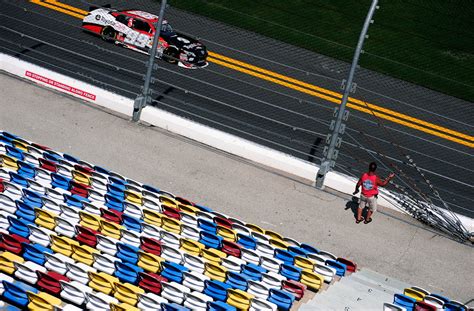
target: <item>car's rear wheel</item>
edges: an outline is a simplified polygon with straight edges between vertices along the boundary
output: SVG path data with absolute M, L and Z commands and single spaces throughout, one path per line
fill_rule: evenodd
M 175 64 L 178 63 L 179 59 L 179 51 L 176 47 L 172 46 L 168 46 L 163 52 L 163 60 L 164 60 L 169 63 Z
M 102 29 L 101 36 L 103 40 L 108 41 L 115 41 L 117 34 L 117 32 L 111 27 L 106 27 Z

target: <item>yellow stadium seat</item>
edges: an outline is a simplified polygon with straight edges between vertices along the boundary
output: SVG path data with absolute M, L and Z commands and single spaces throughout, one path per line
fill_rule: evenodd
M 310 289 L 316 291 L 320 289 L 324 282 L 324 277 L 310 270 L 303 270 L 302 269 L 300 282 L 305 285 Z
M 405 288 L 404 291 L 404 295 L 408 296 L 412 298 L 413 298 L 418 301 L 422 301 L 426 295 L 423 292 L 416 290 L 412 288 Z
M 141 251 L 138 254 L 138 261 L 137 265 L 145 270 L 145 271 L 150 272 L 156 273 L 161 272 L 162 268 L 161 263 L 165 261 L 166 260 L 154 254 L 149 253 Z
M 150 209 L 144 208 L 143 210 L 143 214 L 144 222 L 148 223 L 149 224 L 157 226 L 162 227 L 162 220 L 163 214 L 157 212 Z
M 39 208 L 35 208 L 35 216 L 36 214 L 35 223 L 37 225 L 48 229 L 53 231 L 56 225 L 56 214 L 48 210 L 43 209 Z
M 29 145 L 25 142 L 24 142 L 17 140 L 13 140 L 12 143 L 14 147 L 19 149 L 24 152 L 28 152 L 28 147 Z
M 47 293 L 43 292 L 39 292 L 38 294 L 28 291 L 27 294 L 29 302 L 27 308 L 28 306 L 28 310 L 35 311 L 54 311 L 56 307 L 60 306 L 63 302 L 58 298 Z
M 100 223 L 101 217 L 98 215 L 89 213 L 82 211 L 79 212 L 80 221 L 80 225 L 94 230 L 99 232 L 100 227 Z
M 124 227 L 123 226 L 116 223 L 107 221 L 103 219 L 100 219 L 99 224 L 99 232 L 100 232 L 104 235 L 118 240 L 119 239 L 121 238 L 121 231 Z
M 284 239 L 284 237 L 280 234 L 274 231 L 270 230 L 265 230 L 265 233 L 264 234 L 268 236 L 277 240 L 279 240 L 283 241 Z
M 226 280 L 227 269 L 219 264 L 214 263 L 210 262 L 206 262 L 208 263 L 205 263 L 205 269 L 204 274 L 214 280 L 225 282 Z
M 92 266 L 94 259 L 93 254 L 95 253 L 99 253 L 101 252 L 89 246 L 85 245 L 80 246 L 78 245 L 72 245 L 73 252 L 71 258 L 77 261 L 85 264 L 89 266 Z
M 52 235 L 50 236 L 51 242 L 51 249 L 55 252 L 62 254 L 70 258 L 73 252 L 73 245 L 78 246 L 80 245 L 77 241 L 63 236 Z
M 242 290 L 238 289 L 228 289 L 227 292 L 227 298 L 226 303 L 237 308 L 239 310 L 248 310 L 250 306 L 251 301 L 254 297 L 254 296 Z
M 181 230 L 181 223 L 180 221 L 173 218 L 168 217 L 164 215 L 162 217 L 162 228 L 168 231 L 176 234 L 180 234 Z
M 201 253 L 203 258 L 208 261 L 214 263 L 220 264 L 221 260 L 221 258 L 226 258 L 227 256 L 227 254 L 223 252 L 216 249 L 210 248 L 208 249 L 203 249 Z
M 170 198 L 165 196 L 159 196 L 159 199 L 162 204 L 164 204 L 168 205 L 177 209 L 179 208 L 178 203 L 178 202 L 173 199 Z
M 282 240 L 275 239 L 270 237 L 269 244 L 277 248 L 284 249 L 286 250 L 290 244 Z
M 200 211 L 199 209 L 193 206 L 184 204 L 178 204 L 178 208 L 183 212 L 187 213 L 191 215 L 196 215 L 197 212 Z
M 107 295 L 109 295 L 114 289 L 114 283 L 118 283 L 119 282 L 118 278 L 112 276 L 103 272 L 99 272 L 89 271 L 88 273 L 90 282 L 89 280 L 88 286 L 95 290 L 103 293 Z
M 90 176 L 84 173 L 77 170 L 73 170 L 71 171 L 73 179 L 77 182 L 81 184 L 88 185 L 90 186 L 91 184 Z
M 18 169 L 17 159 L 16 159 L 5 154 L 0 154 L 0 159 L 2 160 L 0 163 L 2 167 L 4 166 L 9 169 L 11 169 L 17 171 Z
M 116 304 L 112 302 L 111 302 L 109 306 L 111 311 L 139 311 L 142 310 L 138 308 L 126 303 Z
M 182 238 L 180 240 L 180 248 L 190 254 L 195 256 L 199 256 L 201 253 L 201 251 L 206 247 L 201 243 L 190 239 Z
M 246 226 L 246 227 L 250 229 L 259 233 L 264 234 L 265 232 L 265 230 L 258 226 L 254 224 L 250 224 L 248 223 L 244 225 Z
M 138 204 L 141 206 L 143 205 L 143 198 L 141 194 L 133 191 L 127 190 L 124 191 L 125 199 L 125 200 L 131 203 Z
M 235 242 L 237 241 L 237 232 L 236 232 L 233 230 L 226 227 L 220 226 L 218 224 L 217 229 L 217 234 L 225 239 L 230 241 Z
M 15 271 L 15 267 L 14 263 L 23 263 L 24 259 L 21 257 L 13 253 L 6 251 L 0 255 L 0 272 L 4 272 L 10 275 L 12 275 Z
M 314 267 L 316 263 L 314 260 L 309 259 L 305 257 L 299 256 L 295 256 L 294 261 L 294 265 L 303 269 L 309 270 L 312 271 L 314 270 Z
M 144 294 L 145 292 L 143 289 L 137 286 L 127 283 L 123 283 L 117 282 L 115 283 L 114 284 L 114 297 L 118 299 L 120 301 L 127 304 L 134 306 L 138 301 L 138 294 Z

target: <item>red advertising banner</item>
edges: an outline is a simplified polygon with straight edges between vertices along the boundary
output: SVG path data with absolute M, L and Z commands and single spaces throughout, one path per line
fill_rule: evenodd
M 69 92 L 73 94 L 78 95 L 91 100 L 95 100 L 96 99 L 96 95 L 89 93 L 71 86 L 62 83 L 51 79 L 40 75 L 29 71 L 25 71 L 25 76 L 32 79 L 42 82 L 55 87 L 62 90 Z

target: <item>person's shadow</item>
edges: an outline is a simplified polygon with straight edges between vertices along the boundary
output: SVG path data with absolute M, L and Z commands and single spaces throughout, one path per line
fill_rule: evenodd
M 359 204 L 359 198 L 355 197 L 357 196 L 352 196 L 351 200 L 346 203 L 346 206 L 345 210 L 349 210 L 349 208 L 352 212 L 355 220 L 356 218 L 357 220 L 357 211 Z M 365 207 L 363 210 L 362 217 L 365 218 L 367 211 Z

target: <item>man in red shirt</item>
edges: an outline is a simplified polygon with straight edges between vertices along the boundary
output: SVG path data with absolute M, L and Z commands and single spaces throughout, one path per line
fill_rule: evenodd
M 362 215 L 363 208 L 368 205 L 369 209 L 366 216 L 364 222 L 366 224 L 372 221 L 371 215 L 375 212 L 377 207 L 377 203 L 378 187 L 381 186 L 381 187 L 386 186 L 389 182 L 395 175 L 394 173 L 390 173 L 386 179 L 382 181 L 375 173 L 378 165 L 374 162 L 369 163 L 369 171 L 363 174 L 360 178 L 355 188 L 354 195 L 358 193 L 361 186 L 362 186 L 362 189 L 360 197 L 360 201 L 357 212 L 357 216 L 356 223 L 359 223 L 363 220 Z

